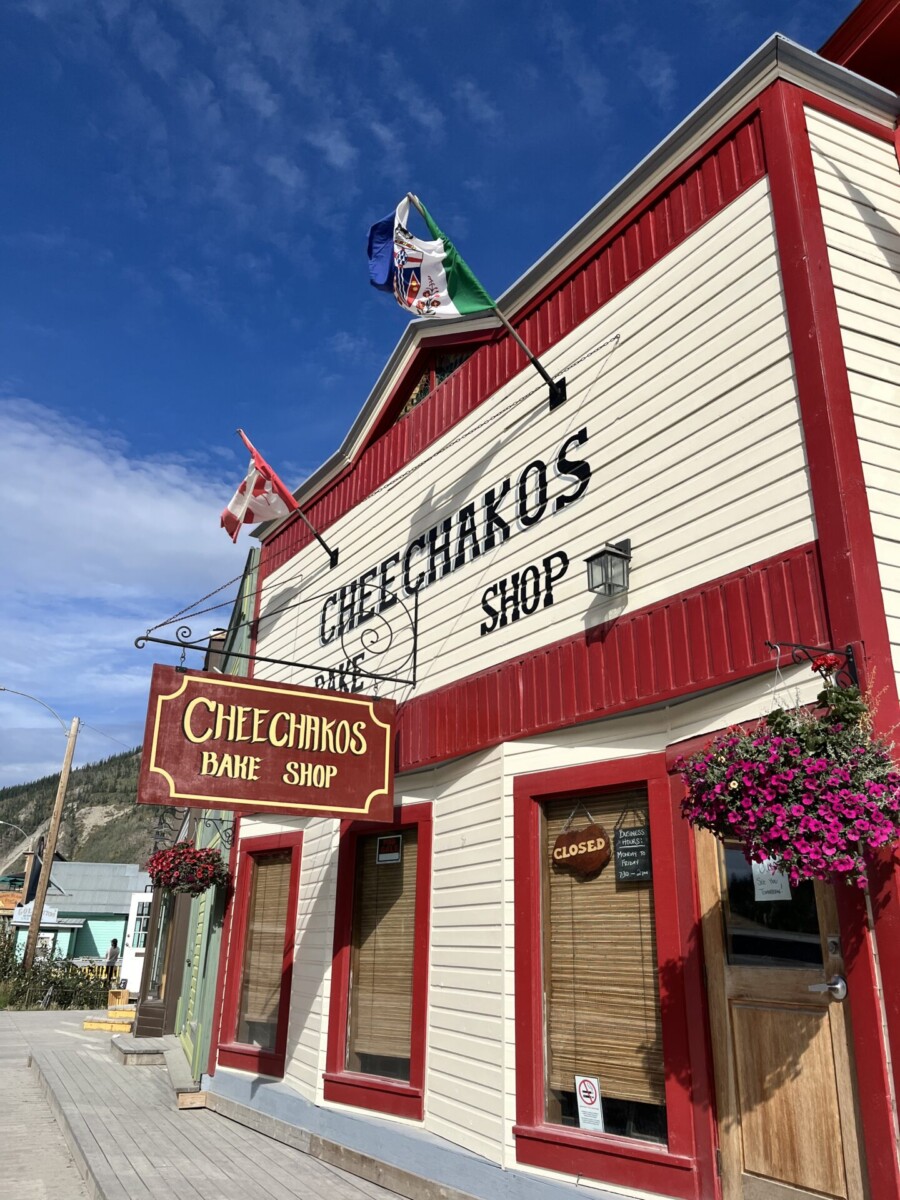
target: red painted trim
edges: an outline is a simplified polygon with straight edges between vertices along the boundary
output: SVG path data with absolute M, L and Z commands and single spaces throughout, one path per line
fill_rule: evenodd
M 844 66 L 894 91 L 900 90 L 900 68 L 897 63 L 900 56 L 900 3 L 896 0 L 862 0 L 818 52 L 825 58 Z
M 810 543 L 729 574 L 548 645 L 533 653 L 501 664 L 408 701 L 398 712 L 397 770 L 405 772 L 512 740 L 633 710 L 746 679 L 771 669 L 774 661 L 764 641 L 776 637 L 786 641 L 821 644 L 829 639 L 817 548 Z
M 240 814 L 235 813 L 233 819 L 233 839 L 229 855 L 229 871 L 232 881 L 226 901 L 216 980 L 207 1071 L 211 1077 L 216 1071 L 218 1047 L 221 1036 L 225 978 L 233 920 L 238 851 L 240 842 Z
M 877 714 L 878 724 L 893 726 L 900 717 L 874 542 L 824 227 L 800 91 L 780 82 L 763 94 L 761 105 L 775 226 L 821 555 L 823 580 L 834 645 L 859 643 L 863 682 L 875 672 L 879 687 L 886 690 Z M 876 970 L 871 939 L 866 932 L 858 899 L 838 891 L 852 1020 L 859 1101 L 872 1197 L 893 1200 L 900 1194 L 900 1166 L 896 1158 L 886 1057 L 880 1034 Z M 885 1001 L 897 1086 L 900 1082 L 900 911 L 896 870 L 876 880 L 876 928 L 885 988 Z
M 365 822 L 342 822 L 338 855 L 337 891 L 324 1094 L 326 1100 L 419 1120 L 424 1117 L 424 1102 L 432 872 L 432 806 L 428 802 L 401 807 L 393 823 L 380 826 Z M 347 1071 L 346 1062 L 349 1009 L 350 965 L 358 837 L 413 828 L 418 829 L 417 852 L 411 1029 L 410 1076 L 408 1084 Z
M 325 1082 L 324 1097 L 327 1101 L 420 1121 L 424 1114 L 424 1089 L 405 1086 L 401 1083 L 348 1072 L 334 1073 L 326 1071 L 323 1076 Z
M 715 1190 L 713 1127 L 708 1112 L 702 1113 L 698 1101 L 710 1099 L 711 1067 L 696 1010 L 688 1009 L 688 998 L 702 994 L 702 963 L 697 953 L 699 920 L 690 874 L 684 870 L 685 835 L 667 774 L 664 754 L 652 754 L 521 776 L 514 780 L 515 996 L 517 1110 L 515 1132 L 517 1161 L 564 1173 L 690 1200 Z M 543 1003 L 540 816 L 543 802 L 562 796 L 574 799 L 596 795 L 598 791 L 643 783 L 647 784 L 666 1084 L 668 1148 L 662 1148 L 610 1135 L 593 1134 L 547 1124 L 544 1114 L 544 1012 Z
M 535 355 L 544 352 L 660 260 L 765 174 L 757 108 L 753 103 L 741 111 L 635 204 L 513 318 Z M 499 330 L 426 399 L 403 419 L 392 424 L 364 447 L 356 461 L 303 504 L 306 516 L 320 533 L 370 496 L 375 489 L 406 466 L 528 364 L 522 352 L 505 331 Z M 281 524 L 262 545 L 259 583 L 311 542 L 312 535 L 298 519 Z M 415 355 L 402 380 L 384 403 L 383 411 L 393 411 L 409 388 L 410 372 L 421 368 L 421 357 Z M 381 414 L 375 430 L 384 428 Z
M 277 1077 L 284 1075 L 288 1024 L 290 1012 L 290 996 L 299 890 L 303 831 L 292 831 L 271 836 L 242 839 L 239 849 L 233 924 L 233 937 L 227 958 L 222 1015 L 219 1031 L 218 1061 L 220 1065 Z M 279 1011 L 275 1049 L 270 1051 L 237 1042 L 235 1038 L 243 970 L 243 955 L 249 906 L 251 873 L 248 868 L 252 858 L 283 849 L 292 851 L 285 931 Z

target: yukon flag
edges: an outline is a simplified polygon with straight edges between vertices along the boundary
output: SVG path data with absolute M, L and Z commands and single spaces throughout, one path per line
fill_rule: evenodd
M 368 243 L 370 283 L 380 290 L 392 291 L 400 306 L 421 317 L 452 317 L 495 309 L 495 304 L 445 234 L 441 231 L 420 201 L 408 194 L 398 205 L 395 213 L 384 218 L 370 228 Z M 421 214 L 434 240 L 426 241 L 413 237 L 408 228 L 410 199 Z
M 237 432 L 250 452 L 251 458 L 247 474 L 221 515 L 220 524 L 227 532 L 235 543 L 242 524 L 254 524 L 270 519 L 285 516 L 298 509 L 296 500 L 279 477 L 253 446 L 240 428 Z

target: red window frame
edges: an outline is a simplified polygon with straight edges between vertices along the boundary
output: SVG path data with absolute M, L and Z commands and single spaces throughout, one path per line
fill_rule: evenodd
M 369 822 L 342 822 L 338 858 L 337 894 L 324 1094 L 326 1100 L 417 1120 L 423 1120 L 432 868 L 432 805 L 425 803 L 403 807 L 393 824 L 375 825 Z M 417 827 L 416 915 L 414 939 L 410 1063 L 409 1083 L 349 1071 L 345 1068 L 348 1030 L 351 944 L 358 840 L 361 836 L 401 831 Z
M 298 903 L 303 834 L 300 830 L 276 835 L 243 839 L 238 850 L 231 938 L 228 953 L 218 1056 L 219 1065 L 279 1078 L 284 1075 Z M 252 873 L 250 869 L 250 859 L 284 849 L 291 849 L 291 863 L 285 931 L 283 963 L 275 1050 L 266 1050 L 238 1042 L 236 1034 Z
M 692 838 L 679 810 L 681 789 L 667 773 L 664 752 L 522 776 L 514 780 L 516 1123 L 513 1129 L 518 1163 L 693 1200 L 715 1188 L 714 1137 L 711 1108 L 712 1085 L 702 967 L 702 952 Z M 600 792 L 643 784 L 647 786 L 664 1056 L 665 1060 L 668 1147 L 551 1124 L 545 1117 L 541 824 L 542 804 L 555 798 L 585 799 Z

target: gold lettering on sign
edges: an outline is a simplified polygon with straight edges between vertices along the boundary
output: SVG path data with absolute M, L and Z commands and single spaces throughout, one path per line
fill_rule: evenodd
M 367 753 L 366 722 L 330 719 L 307 713 L 297 713 L 238 705 L 227 705 L 204 696 L 197 696 L 185 706 L 182 721 L 182 730 L 186 739 L 196 746 L 208 742 L 264 744 L 274 747 L 361 757 Z M 215 773 L 211 769 L 200 773 Z
M 335 765 L 306 762 L 292 762 L 285 763 L 285 770 L 282 776 L 282 782 L 299 787 L 330 788 L 332 781 L 337 774 L 338 769 Z
M 228 753 L 219 754 L 215 751 L 205 749 L 202 754 L 200 774 L 214 777 L 258 781 L 258 771 L 261 761 L 261 757 L 248 755 L 235 755 Z

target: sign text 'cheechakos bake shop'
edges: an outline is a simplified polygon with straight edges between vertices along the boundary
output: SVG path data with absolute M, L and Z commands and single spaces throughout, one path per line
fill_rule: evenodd
M 328 816 L 383 821 L 392 820 L 395 701 L 311 690 L 287 684 L 190 671 L 155 664 L 153 669 L 138 797 L 142 803 L 240 810 L 246 812 Z

